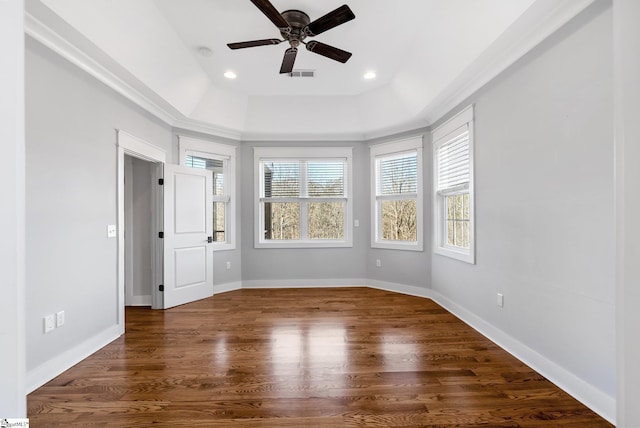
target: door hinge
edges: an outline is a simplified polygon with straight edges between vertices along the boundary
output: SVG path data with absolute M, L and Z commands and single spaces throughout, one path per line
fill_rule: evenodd
M 164 290 L 164 286 L 165 285 L 161 284 L 159 286 L 159 291 L 163 292 Z
M 164 180 L 165 179 L 162 178 L 158 179 L 158 184 L 162 186 L 163 184 L 164 186 Z
M 158 234 L 160 239 L 163 239 L 164 237 L 164 232 L 159 232 L 159 234 Z

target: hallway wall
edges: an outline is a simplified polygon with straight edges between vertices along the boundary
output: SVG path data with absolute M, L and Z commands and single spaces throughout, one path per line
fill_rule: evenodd
M 27 36 L 26 47 L 26 237 L 27 272 L 26 281 L 26 347 L 27 388 L 37 385 L 51 373 L 94 351 L 98 347 L 118 336 L 117 239 L 106 237 L 107 225 L 117 223 L 116 198 L 116 129 L 122 130 L 140 137 L 167 151 L 169 161 L 173 160 L 170 128 L 36 41 Z M 43 316 L 65 310 L 65 325 L 45 334 L 43 328 Z

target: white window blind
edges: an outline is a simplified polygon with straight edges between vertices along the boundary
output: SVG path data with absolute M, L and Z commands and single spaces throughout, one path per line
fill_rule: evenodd
M 214 196 L 222 196 L 225 194 L 224 183 L 224 160 L 218 159 L 205 158 L 191 155 L 186 155 L 186 166 L 194 168 L 206 169 L 213 172 L 214 186 Z
M 344 197 L 344 184 L 345 166 L 344 162 L 307 162 L 308 194 L 309 197 Z
M 295 162 L 263 161 L 264 182 L 264 197 L 269 198 L 282 198 L 299 197 L 301 188 L 300 175 L 300 162 Z
M 474 166 L 474 111 L 473 106 L 469 106 L 432 131 L 434 169 L 433 167 L 434 197 L 433 209 L 434 233 L 434 253 L 449 257 L 472 264 L 475 263 Z
M 465 127 L 464 131 L 459 133 L 450 140 L 440 145 L 436 150 L 437 162 L 437 191 L 439 192 L 460 190 L 468 188 L 470 179 L 470 162 L 469 139 L 469 131 Z
M 371 234 L 371 247 L 402 250 L 423 251 L 422 200 L 422 136 L 371 146 L 370 150 L 371 166 L 372 227 Z
M 300 197 L 321 198 L 345 198 L 345 161 L 271 161 L 262 161 L 264 192 L 264 198 L 296 198 Z
M 378 167 L 376 171 L 377 175 L 377 194 L 382 195 L 411 194 L 417 192 L 417 152 L 415 152 L 381 157 L 377 159 Z

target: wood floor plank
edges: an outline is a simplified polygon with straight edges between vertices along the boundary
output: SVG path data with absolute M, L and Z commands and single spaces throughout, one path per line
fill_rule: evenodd
M 126 334 L 28 396 L 28 414 L 32 427 L 94 427 L 103 426 L 136 427 L 286 427 L 565 427 L 598 428 L 612 426 L 541 376 L 430 300 L 365 288 L 331 289 L 238 290 L 164 311 L 136 308 L 126 308 Z

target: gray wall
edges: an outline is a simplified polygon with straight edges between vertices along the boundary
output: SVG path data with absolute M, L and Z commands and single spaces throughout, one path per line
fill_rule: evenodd
M 116 223 L 116 129 L 124 130 L 167 150 L 170 161 L 172 152 L 170 129 L 60 57 L 28 37 L 26 56 L 26 229 L 27 265 L 26 288 L 26 320 L 27 370 L 31 370 L 94 337 L 117 324 L 117 240 L 106 238 L 106 225 Z M 66 311 L 66 325 L 45 335 L 43 331 L 43 317 L 61 310 Z
M 617 254 L 617 338 L 618 364 L 617 427 L 640 427 L 640 364 L 640 342 L 637 338 L 640 324 L 640 289 L 638 285 L 640 281 L 640 248 L 638 244 L 640 238 L 640 193 L 639 189 L 640 179 L 640 123 L 640 86 L 639 82 L 640 66 L 640 2 L 633 0 L 616 0 L 613 4 L 614 17 L 613 24 L 614 28 L 615 106 L 616 162 Z
M 611 13 L 608 2 L 599 1 L 463 105 L 475 103 L 476 266 L 435 255 L 432 262 L 432 285 L 433 289 L 612 397 L 615 393 L 614 224 L 612 105 L 612 36 Z M 505 308 L 499 309 L 495 302 L 497 292 L 504 293 Z
M 151 296 L 152 292 L 152 216 L 152 210 L 156 208 L 152 206 L 152 177 L 155 167 L 151 162 L 132 157 L 132 207 L 132 228 L 131 233 L 127 233 L 127 237 L 132 239 L 133 296 Z
M 302 280 L 345 279 L 366 279 L 365 257 L 369 244 L 369 227 L 368 176 L 368 151 L 365 144 L 358 142 L 307 142 L 303 143 L 261 142 L 244 142 L 242 146 L 241 159 L 242 179 L 241 184 L 242 209 L 242 281 Z M 353 201 L 354 219 L 360 220 L 360 227 L 354 229 L 353 248 L 301 249 L 254 249 L 255 224 L 254 215 L 254 147 L 269 147 L 267 146 L 281 147 L 298 146 L 306 146 L 310 147 L 325 146 L 353 147 Z
M 25 379 L 24 306 L 25 302 L 24 281 L 25 268 L 24 263 L 25 252 L 24 221 L 25 198 L 24 189 L 25 170 L 24 155 L 24 55 L 23 6 L 22 1 L 0 2 L 0 75 L 0 115 L 2 123 L 0 127 L 0 143 L 2 150 L 0 161 L 0 200 L 2 204 L 0 211 L 0 227 L 4 234 L 0 242 L 0 271 L 3 275 L 0 281 L 1 311 L 3 321 L 0 325 L 0 341 L 2 348 L 0 355 L 0 377 L 2 384 L 0 391 L 0 416 L 21 418 L 26 416 Z
M 380 141 L 301 144 L 306 146 L 331 145 L 354 147 L 354 219 L 360 220 L 351 249 L 254 249 L 254 204 L 253 147 L 258 146 L 293 146 L 301 143 L 239 143 L 237 171 L 237 249 L 214 254 L 215 284 L 260 281 L 318 281 L 335 279 L 374 280 L 432 289 L 609 395 L 615 395 L 614 291 L 615 237 L 612 125 L 611 14 L 606 2 L 598 2 L 461 106 L 476 104 L 476 265 L 471 265 L 431 254 L 431 195 L 425 194 L 425 252 L 370 249 L 369 145 Z M 27 169 L 27 297 L 27 367 L 28 371 L 95 336 L 117 323 L 116 240 L 106 238 L 106 224 L 116 224 L 116 160 L 115 129 L 121 129 L 166 149 L 170 162 L 177 162 L 176 132 L 29 38 L 26 61 Z M 46 335 L 42 331 L 42 316 L 65 309 L 66 325 Z M 431 142 L 425 137 L 425 189 L 431 188 Z M 505 307 L 499 310 L 494 303 L 497 291 L 505 294 Z M 232 271 L 225 271 L 226 261 L 232 261 Z M 382 260 L 382 268 L 375 268 L 375 258 Z
M 400 140 L 411 136 L 422 135 L 423 139 L 423 235 L 424 251 L 410 251 L 381 249 L 368 247 L 366 258 L 366 278 L 384 283 L 391 283 L 403 285 L 408 285 L 425 289 L 430 287 L 431 277 L 431 220 L 432 200 L 430 194 L 432 177 L 431 158 L 431 136 L 427 129 L 422 129 L 373 140 L 367 142 L 367 156 L 369 156 L 369 146 Z M 363 192 L 370 195 L 371 191 L 370 178 L 367 178 L 367 185 Z M 367 177 L 371 176 L 371 164 L 367 162 Z M 368 197 L 368 210 L 370 211 L 374 209 L 371 203 L 371 196 Z M 379 258 L 382 267 L 377 267 L 376 262 Z

